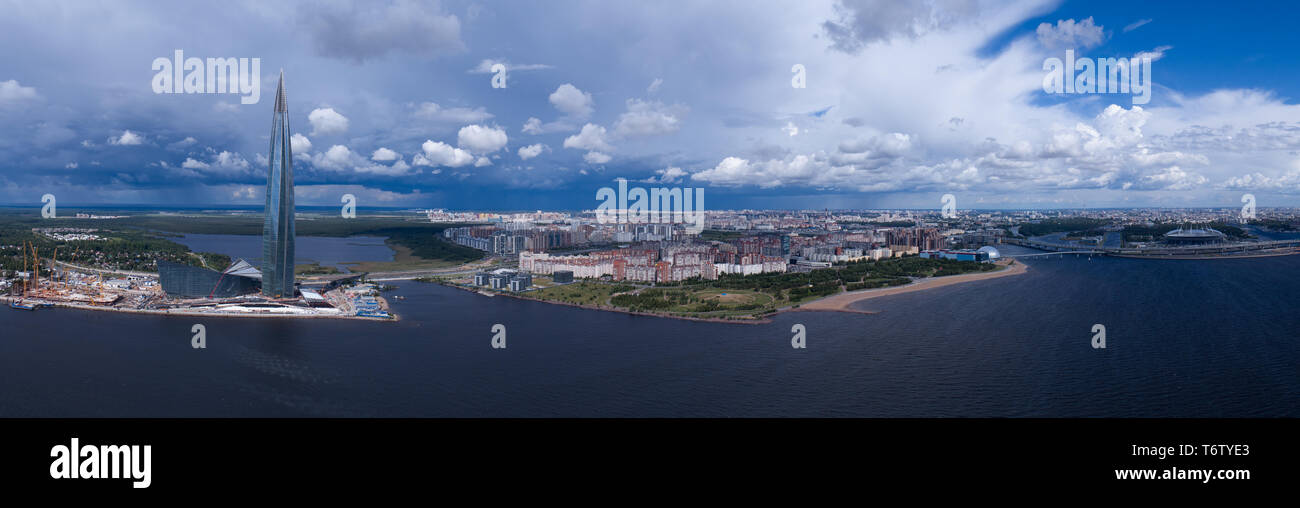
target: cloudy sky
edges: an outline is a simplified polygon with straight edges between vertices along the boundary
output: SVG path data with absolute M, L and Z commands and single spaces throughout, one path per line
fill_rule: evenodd
M 1256 194 L 1259 206 L 1300 206 L 1300 93 L 1295 16 L 1273 6 L 1187 2 L 1174 6 L 1111 2 L 989 1 L 482 2 L 397 0 L 350 2 L 0 2 L 0 198 L 0 203 L 40 205 L 40 195 L 52 192 L 63 206 L 80 204 L 255 205 L 262 201 L 275 86 L 281 68 L 285 74 L 299 204 L 337 205 L 343 193 L 356 194 L 360 205 L 486 209 L 593 208 L 595 191 L 620 177 L 655 185 L 707 188 L 706 208 L 939 208 L 942 194 L 956 194 L 959 208 L 1162 206 L 1239 206 L 1242 193 Z M 1148 104 L 1135 104 L 1132 94 L 1051 94 L 1044 92 L 1045 60 L 1066 57 L 1066 50 L 1092 58 L 1149 57 L 1153 87 Z M 154 59 L 171 59 L 178 49 L 188 58 L 260 58 L 259 102 L 243 105 L 239 94 L 154 93 Z M 493 88 L 494 63 L 505 66 L 505 88 Z

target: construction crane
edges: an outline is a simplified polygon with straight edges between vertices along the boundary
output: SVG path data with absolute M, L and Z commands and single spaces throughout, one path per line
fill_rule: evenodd
M 27 268 L 27 255 L 29 246 L 28 242 L 24 242 L 22 246 L 22 255 L 24 266 L 23 270 L 28 276 L 24 278 L 23 285 L 23 298 L 27 298 L 28 294 L 29 281 L 31 278 L 31 274 Z
M 40 288 L 39 277 L 39 272 L 40 268 L 39 263 L 38 249 L 33 243 L 32 247 L 33 257 L 33 269 L 34 291 L 39 292 Z

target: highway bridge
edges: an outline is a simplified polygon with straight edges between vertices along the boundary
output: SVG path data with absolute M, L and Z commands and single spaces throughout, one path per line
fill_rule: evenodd
M 1001 243 L 1016 245 L 1047 251 L 1042 255 L 1062 254 L 1114 255 L 1125 256 L 1185 256 L 1230 254 L 1292 248 L 1300 248 L 1300 239 L 1252 242 L 1219 243 L 1202 245 L 1173 247 L 1169 246 L 1130 248 L 1106 247 L 1094 247 L 1046 242 L 1038 240 L 1003 237 Z M 1024 257 L 1028 255 L 1006 257 Z
M 1076 251 L 1060 251 L 1024 254 L 1004 255 L 1000 256 L 1004 258 L 1022 258 L 1041 257 L 1052 256 L 1075 255 L 1103 255 L 1104 253 L 1088 250 L 1078 250 Z

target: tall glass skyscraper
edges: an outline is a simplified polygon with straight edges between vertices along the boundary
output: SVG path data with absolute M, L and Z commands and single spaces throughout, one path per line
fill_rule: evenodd
M 290 132 L 283 72 L 281 71 L 278 87 L 276 91 L 270 148 L 263 237 L 262 282 L 262 296 L 277 298 L 295 297 L 294 282 L 295 230 L 294 219 L 295 210 Z

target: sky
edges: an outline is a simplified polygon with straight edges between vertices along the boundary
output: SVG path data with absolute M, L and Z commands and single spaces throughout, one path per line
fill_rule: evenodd
M 275 86 L 283 69 L 292 132 L 296 194 L 299 205 L 339 205 L 347 193 L 361 206 L 512 210 L 596 208 L 595 191 L 625 177 L 631 186 L 705 188 L 707 209 L 940 208 L 943 194 L 954 194 L 958 208 L 1240 207 L 1243 193 L 1255 195 L 1259 207 L 1300 206 L 1300 88 L 1294 6 L 1235 2 L 884 1 L 864 0 L 811 1 L 509 2 L 395 0 L 358 2 L 0 2 L 0 174 L 0 204 L 39 206 L 48 192 L 67 205 L 254 206 L 263 203 Z M 1050 58 L 1065 61 L 1068 50 L 1078 57 L 1148 59 L 1149 103 L 1131 93 L 1058 93 L 1046 85 Z M 160 93 L 155 59 L 171 60 L 179 49 L 186 58 L 258 58 L 257 93 Z

